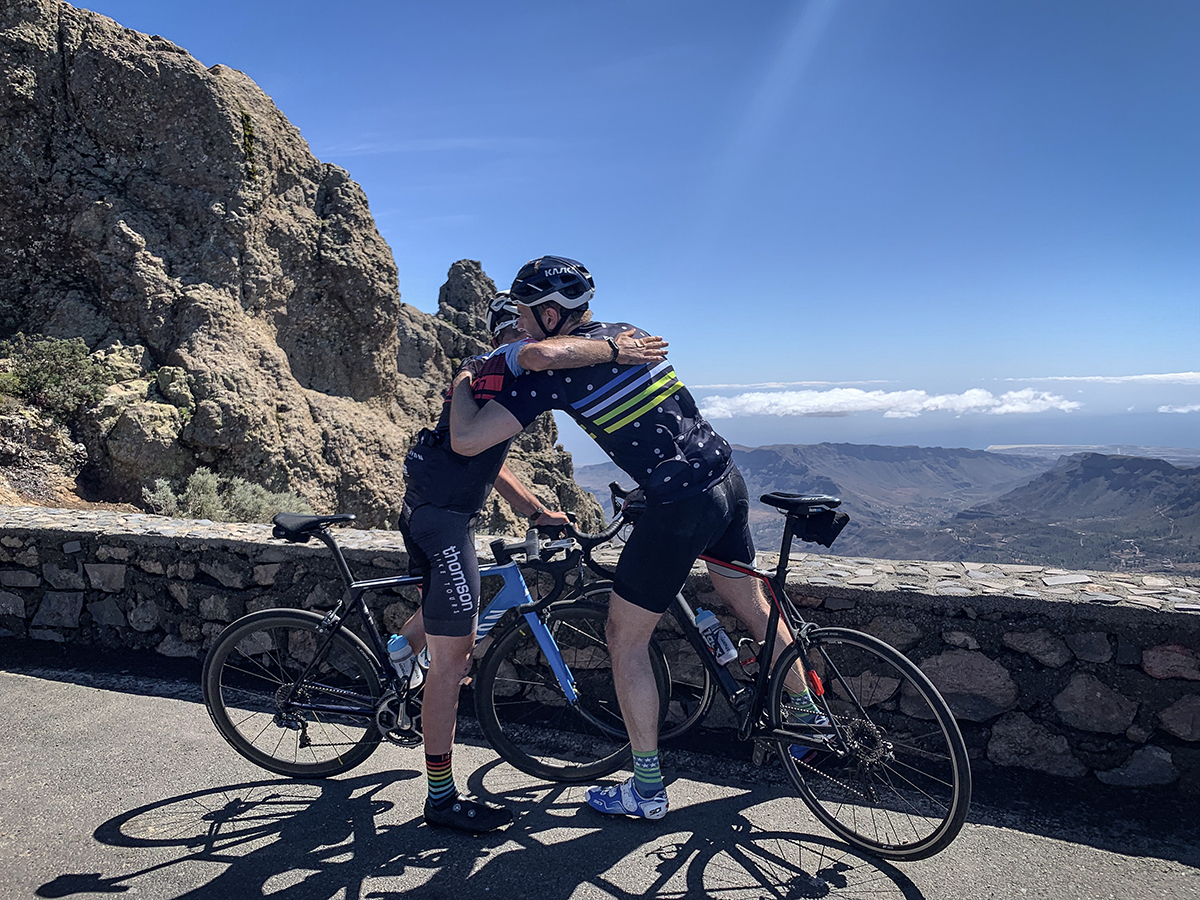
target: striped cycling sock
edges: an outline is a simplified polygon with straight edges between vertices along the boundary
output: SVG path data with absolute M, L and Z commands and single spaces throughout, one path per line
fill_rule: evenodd
M 784 689 L 789 702 L 796 710 L 799 715 L 813 715 L 821 713 L 816 705 L 809 690 L 806 688 L 801 692 L 794 692 L 790 689 Z
M 659 755 L 657 751 L 643 753 L 633 750 L 634 788 L 639 795 L 644 798 L 650 797 L 665 789 L 660 768 Z
M 431 755 L 427 753 L 425 757 L 426 761 L 429 799 L 436 806 L 444 804 L 458 795 L 452 772 L 451 759 L 452 754 L 448 752 L 444 754 Z

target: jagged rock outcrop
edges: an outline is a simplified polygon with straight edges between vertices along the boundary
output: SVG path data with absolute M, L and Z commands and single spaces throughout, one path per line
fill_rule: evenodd
M 0 15 L 0 335 L 19 331 L 85 339 L 89 347 L 123 354 L 132 367 L 81 429 L 90 455 L 86 473 L 111 499 L 138 500 L 141 486 L 160 477 L 175 479 L 199 466 L 306 497 L 315 509 L 354 511 L 367 526 L 392 524 L 403 493 L 401 466 L 413 433 L 434 416 L 454 360 L 483 346 L 476 325 L 492 284 L 476 262 L 455 264 L 435 318 L 401 302 L 392 254 L 375 227 L 364 193 L 343 169 L 315 159 L 299 132 L 245 74 L 221 65 L 207 68 L 170 41 L 125 29 L 105 17 L 53 0 L 5 0 Z M 549 481 L 570 479 L 570 457 L 554 453 L 552 422 L 536 443 L 537 467 Z

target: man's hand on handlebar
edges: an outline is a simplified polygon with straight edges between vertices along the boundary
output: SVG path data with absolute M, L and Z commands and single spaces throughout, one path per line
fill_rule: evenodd
M 566 513 L 548 510 L 543 510 L 541 514 L 533 522 L 534 525 L 541 526 L 561 526 L 569 523 L 569 519 Z

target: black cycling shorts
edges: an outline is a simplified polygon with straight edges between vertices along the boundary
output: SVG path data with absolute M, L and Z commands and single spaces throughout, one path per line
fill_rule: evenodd
M 477 517 L 421 503 L 411 508 L 406 498 L 398 524 L 409 555 L 409 574 L 422 576 L 423 616 L 426 634 L 461 637 L 475 634 L 480 592 L 480 575 L 475 545 L 474 522 Z
M 700 495 L 666 503 L 648 502 L 622 551 L 614 579 L 614 592 L 626 600 L 652 612 L 663 613 L 683 586 L 693 564 L 701 554 L 726 562 L 747 566 L 754 563 L 755 551 L 748 524 L 749 500 L 745 482 L 735 465 L 726 477 Z M 731 576 L 740 573 L 721 571 Z

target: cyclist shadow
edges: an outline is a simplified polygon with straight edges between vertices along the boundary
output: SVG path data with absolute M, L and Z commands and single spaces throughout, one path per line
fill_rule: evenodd
M 744 815 L 745 794 L 699 803 L 672 812 L 668 828 L 642 821 L 605 819 L 582 806 L 584 787 L 536 782 L 495 761 L 474 772 L 467 781 L 472 793 L 495 796 L 512 806 L 517 818 L 506 830 L 478 838 L 426 827 L 412 796 L 425 793 L 421 784 L 396 789 L 396 782 L 421 777 L 413 772 L 384 772 L 318 782 L 262 780 L 191 792 L 129 810 L 102 823 L 92 835 L 102 845 L 146 854 L 146 864 L 118 874 L 64 873 L 38 888 L 37 897 L 134 892 L 199 900 L 258 895 L 282 898 L 367 897 L 377 900 L 417 893 L 430 900 L 504 891 L 510 897 L 568 898 L 587 882 L 615 897 L 735 895 L 744 890 L 793 897 L 854 896 L 922 898 L 913 884 L 892 867 L 858 857 L 831 840 L 806 834 L 765 832 Z M 383 795 L 390 791 L 404 794 L 405 810 Z
M 527 896 L 568 898 L 585 881 L 618 898 L 718 896 L 843 897 L 924 899 L 924 895 L 905 874 L 885 861 L 862 855 L 832 837 L 796 831 L 783 832 L 759 827 L 751 821 L 756 805 L 745 790 L 726 797 L 674 807 L 664 824 L 604 816 L 585 807 L 585 787 L 535 782 L 498 762 L 478 769 L 468 781 L 472 792 L 502 795 L 518 816 L 508 835 L 523 845 L 519 863 L 524 871 L 537 874 L 537 890 Z M 566 869 L 562 877 L 549 884 L 542 880 L 550 873 Z M 798 807 L 802 801 L 789 795 L 785 801 Z

